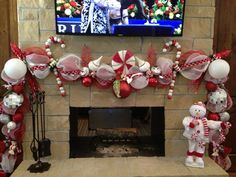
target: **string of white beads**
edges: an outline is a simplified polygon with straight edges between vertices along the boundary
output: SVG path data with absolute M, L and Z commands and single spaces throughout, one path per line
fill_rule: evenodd
M 179 66 L 179 60 L 181 56 L 181 46 L 176 40 L 172 40 L 170 41 L 165 43 L 165 44 L 162 51 L 164 52 L 164 53 L 168 51 L 168 50 L 171 46 L 175 47 L 177 51 L 176 53 L 176 57 L 174 63 L 172 67 L 172 76 L 171 81 L 169 87 L 168 95 L 168 99 L 171 99 L 173 96 L 174 89 L 175 83 L 177 72 L 179 72 L 181 70 Z
M 45 52 L 46 52 L 48 57 L 49 57 L 50 62 L 48 63 L 48 67 L 53 70 L 53 72 L 56 78 L 56 82 L 61 95 L 64 96 L 66 95 L 66 92 L 62 82 L 58 71 L 56 66 L 58 61 L 58 60 L 53 58 L 52 53 L 50 47 L 53 44 L 60 44 L 61 49 L 62 48 L 65 48 L 65 44 L 63 40 L 59 37 L 55 36 L 50 36 L 52 37 L 49 37 L 45 43 Z

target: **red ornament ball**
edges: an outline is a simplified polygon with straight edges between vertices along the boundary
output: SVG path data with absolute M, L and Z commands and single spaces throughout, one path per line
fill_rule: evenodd
M 93 82 L 92 78 L 88 76 L 89 77 L 84 77 L 82 80 L 82 84 L 86 87 L 90 87 L 91 86 Z
M 7 174 L 2 170 L 0 170 L 0 177 L 7 177 Z
M 206 84 L 206 88 L 209 92 L 213 92 L 217 90 L 217 85 L 212 82 L 207 82 Z
M 150 76 L 148 85 L 151 87 L 156 87 L 158 85 L 158 81 L 155 77 L 151 77 Z
M 120 84 L 120 96 L 121 98 L 125 98 L 129 96 L 131 94 L 132 90 L 131 86 L 125 81 L 121 81 Z
M 22 94 L 24 91 L 24 86 L 22 85 L 13 85 L 12 87 L 12 91 L 18 94 Z
M 212 120 L 217 121 L 221 118 L 220 117 L 217 113 L 209 113 L 208 116 L 208 120 Z
M 22 122 L 24 118 L 24 114 L 20 112 L 16 112 L 15 115 L 12 116 L 12 120 L 16 123 L 18 123 Z

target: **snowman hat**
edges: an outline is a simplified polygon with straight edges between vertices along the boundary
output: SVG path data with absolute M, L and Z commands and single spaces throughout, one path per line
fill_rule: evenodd
M 206 106 L 203 102 L 199 101 L 193 104 L 196 105 L 206 108 Z

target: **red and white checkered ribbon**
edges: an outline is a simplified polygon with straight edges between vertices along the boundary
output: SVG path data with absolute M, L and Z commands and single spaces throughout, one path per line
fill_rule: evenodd
M 212 59 L 209 57 L 206 58 L 202 60 L 189 63 L 184 63 L 184 64 L 180 66 L 180 70 L 182 70 L 189 69 L 193 67 L 198 66 L 211 61 Z
M 48 66 L 49 65 L 44 65 L 42 66 L 32 66 L 31 69 L 32 71 L 41 70 L 41 71 L 45 70 Z
M 71 75 L 79 75 L 81 71 L 79 70 L 68 71 L 64 71 L 64 70 L 60 68 L 61 69 L 58 69 L 59 72 L 64 74 Z

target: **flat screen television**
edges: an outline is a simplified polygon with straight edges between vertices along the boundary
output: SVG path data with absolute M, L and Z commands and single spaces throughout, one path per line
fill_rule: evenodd
M 183 30 L 184 14 L 185 0 L 55 0 L 56 28 L 57 34 L 84 35 L 95 35 L 128 36 L 182 36 Z

